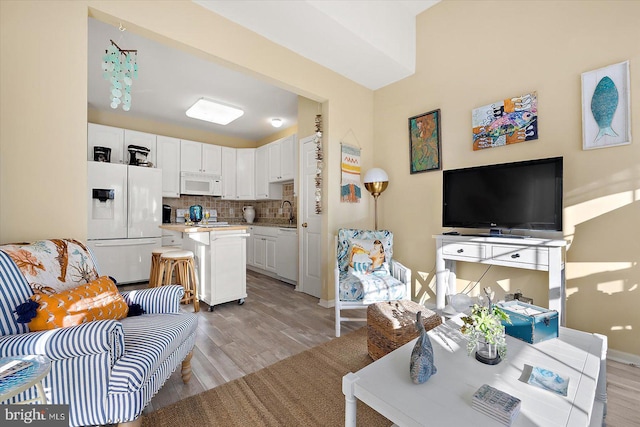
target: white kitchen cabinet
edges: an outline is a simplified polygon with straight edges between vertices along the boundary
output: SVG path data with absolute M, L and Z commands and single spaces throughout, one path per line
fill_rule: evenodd
M 162 196 L 170 198 L 180 198 L 180 171 L 181 143 L 180 139 L 157 135 L 156 144 L 156 167 L 162 169 Z
M 218 175 L 222 174 L 222 147 L 216 145 L 187 140 L 181 140 L 181 151 L 180 170 L 186 172 L 198 172 Z
M 221 158 L 221 146 L 210 144 L 202 144 L 202 172 L 209 174 L 221 175 L 221 166 L 222 165 Z
M 236 199 L 236 172 L 237 168 L 236 164 L 237 160 L 237 154 L 236 156 L 237 149 L 228 147 L 221 147 L 222 167 L 222 180 L 223 190 L 222 199 Z
M 214 305 L 236 300 L 242 304 L 247 296 L 246 289 L 246 233 L 242 230 L 225 230 L 221 229 L 208 232 L 185 233 L 182 248 L 193 251 L 195 257 L 198 288 L 198 298 L 209 305 L 209 311 L 213 311 Z
M 294 134 L 268 144 L 269 160 L 269 171 L 268 173 L 270 182 L 280 182 L 293 180 L 295 177 L 296 166 L 295 147 L 296 136 Z
M 255 149 L 238 149 L 226 147 L 222 147 L 221 155 L 222 159 L 222 181 L 223 189 L 222 198 L 236 200 L 255 200 Z
M 152 163 L 155 168 L 156 162 L 156 135 L 148 133 L 125 129 L 124 132 L 124 158 L 127 164 L 131 164 L 128 148 L 131 145 L 140 146 L 148 149 L 147 161 Z
M 162 232 L 162 246 L 170 246 L 181 247 L 183 242 L 183 236 L 181 232 L 163 229 Z
M 283 185 L 279 183 L 273 183 L 269 182 L 268 171 L 269 167 L 268 163 L 269 157 L 269 148 L 267 144 L 256 149 L 255 156 L 255 200 L 267 200 L 271 199 L 278 200 L 282 199 L 283 191 Z
M 94 161 L 94 146 L 111 148 L 110 159 L 110 163 L 125 163 L 124 150 L 124 129 L 92 123 L 88 123 L 87 137 L 88 145 L 88 156 L 87 161 Z
M 253 232 L 253 244 L 254 248 L 253 253 L 253 266 L 274 274 L 276 273 L 276 242 L 278 229 L 273 227 L 254 227 Z
M 252 148 L 248 148 L 246 149 L 237 149 L 236 176 L 236 196 L 237 200 L 255 200 L 255 153 L 256 149 Z

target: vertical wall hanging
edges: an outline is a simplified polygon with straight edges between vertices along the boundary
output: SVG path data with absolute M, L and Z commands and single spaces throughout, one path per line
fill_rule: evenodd
M 631 144 L 630 105 L 629 61 L 626 61 L 582 74 L 582 110 L 583 146 L 584 150 Z
M 138 77 L 137 50 L 130 50 L 122 49 L 111 39 L 111 43 L 105 51 L 102 64 L 103 77 L 111 83 L 110 90 L 111 108 L 116 109 L 121 103 L 123 111 L 129 111 L 131 107 L 131 88 L 133 79 Z M 126 30 L 120 25 L 120 31 Z
M 315 153 L 316 163 L 315 188 L 315 214 L 322 214 L 322 181 L 323 161 L 322 138 L 322 115 L 318 114 L 315 118 L 315 139 L 316 149 Z
M 361 197 L 360 176 L 361 171 L 360 162 L 360 148 L 341 143 L 341 202 L 358 203 Z
M 538 139 L 537 124 L 538 113 L 537 108 L 537 92 L 530 93 L 496 102 L 473 110 L 472 115 L 473 137 L 473 151 L 477 150 L 496 147 Z

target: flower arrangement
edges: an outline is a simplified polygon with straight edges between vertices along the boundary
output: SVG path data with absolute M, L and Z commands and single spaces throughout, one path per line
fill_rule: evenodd
M 469 341 L 467 345 L 468 354 L 471 355 L 477 347 L 481 338 L 486 343 L 496 347 L 500 358 L 505 358 L 507 351 L 505 335 L 505 329 L 502 323 L 503 320 L 511 324 L 509 315 L 496 305 L 492 304 L 490 295 L 491 289 L 486 287 L 484 290 L 488 298 L 489 302 L 488 306 L 482 306 L 475 303 L 471 311 L 471 314 L 462 318 L 463 324 L 461 332 L 469 337 Z

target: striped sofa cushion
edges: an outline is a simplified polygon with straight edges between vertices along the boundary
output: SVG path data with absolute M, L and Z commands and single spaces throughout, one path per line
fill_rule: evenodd
M 116 363 L 113 367 L 109 388 L 110 393 L 132 392 L 140 389 L 156 371 L 166 358 L 178 348 L 197 329 L 197 316 L 193 314 L 149 314 L 147 315 L 122 319 L 125 341 L 125 353 Z
M 27 325 L 16 322 L 17 316 L 14 312 L 17 306 L 27 301 L 33 293 L 29 285 L 21 272 L 10 257 L 5 253 L 0 250 L 0 336 L 19 334 L 29 332 Z

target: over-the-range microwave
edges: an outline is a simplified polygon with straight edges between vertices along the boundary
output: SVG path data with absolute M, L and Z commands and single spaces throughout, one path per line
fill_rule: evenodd
M 221 177 L 218 175 L 192 172 L 180 172 L 180 193 L 188 195 L 199 195 L 222 196 L 222 184 Z

